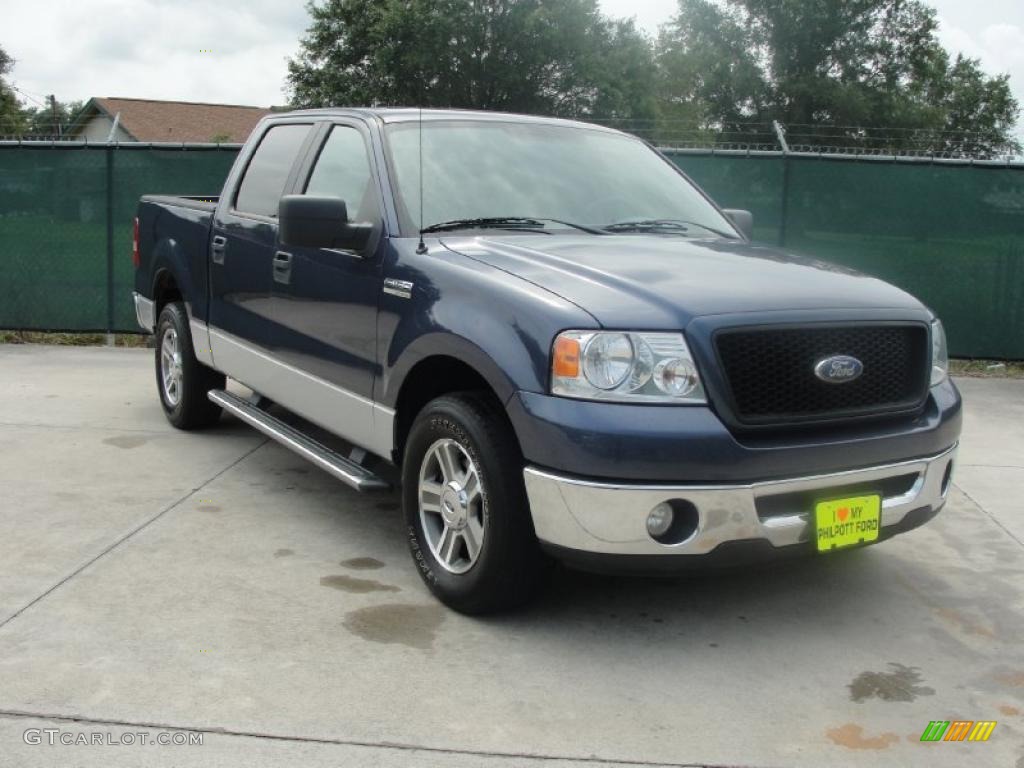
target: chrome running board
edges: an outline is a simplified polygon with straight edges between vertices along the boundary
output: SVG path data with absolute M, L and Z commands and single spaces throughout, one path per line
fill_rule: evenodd
M 381 491 L 390 489 L 389 483 L 365 467 L 333 450 L 274 416 L 247 400 L 222 390 L 212 390 L 207 394 L 210 400 L 225 410 L 291 450 L 307 459 L 354 489 L 361 491 Z

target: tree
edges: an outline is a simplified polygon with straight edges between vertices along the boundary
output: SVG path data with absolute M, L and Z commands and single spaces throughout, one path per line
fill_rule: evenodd
M 19 102 L 14 91 L 6 82 L 4 76 L 10 73 L 15 61 L 0 47 L 0 136 L 9 135 L 20 135 L 24 127 L 24 120 Z
M 936 12 L 918 0 L 846 0 L 842 3 L 812 0 L 679 0 L 679 15 L 662 28 L 658 43 L 659 93 L 667 111 L 685 109 L 707 127 L 718 128 L 778 122 L 788 125 L 800 144 L 914 148 L 924 143 L 934 150 L 992 155 L 1011 144 L 1011 132 L 1019 111 L 1006 77 L 986 77 L 978 61 L 958 57 L 953 63 L 938 41 Z
M 298 106 L 355 105 L 398 105 L 473 108 L 596 118 L 652 118 L 654 114 L 654 63 L 650 43 L 629 21 L 610 21 L 599 13 L 596 0 L 329 0 L 308 5 L 313 22 L 302 41 L 298 58 L 289 61 L 288 81 L 293 103 Z
M 73 119 L 84 105 L 84 101 L 77 101 L 65 102 L 55 101 L 48 106 L 42 107 L 27 107 L 22 110 L 24 123 L 23 128 L 23 133 L 28 136 L 56 138 L 67 132 L 68 127 Z

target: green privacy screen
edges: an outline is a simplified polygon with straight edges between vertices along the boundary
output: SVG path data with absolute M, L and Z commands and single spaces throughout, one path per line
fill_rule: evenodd
M 670 153 L 670 157 L 724 207 L 747 208 L 755 214 L 755 240 L 851 267 L 886 280 L 916 295 L 944 320 L 952 354 L 957 356 L 1024 359 L 1024 166 L 791 156 L 762 156 Z
M 147 193 L 217 195 L 237 152 L 237 148 L 116 148 L 55 145 L 51 147 L 0 146 L 0 254 L 5 264 L 0 276 L 0 328 L 34 330 L 101 331 L 137 331 L 131 299 L 133 272 L 131 260 L 132 221 L 139 196 Z
M 755 214 L 755 240 L 846 265 L 895 283 L 922 299 L 944 319 L 954 355 L 1024 359 L 1024 167 L 793 156 L 671 153 L 670 157 L 724 207 L 748 208 Z M 138 197 L 145 193 L 217 195 L 238 150 L 234 148 L 89 147 L 56 145 L 52 147 L 0 146 L 0 251 L 5 263 L 0 276 L 0 328 L 38 330 L 136 331 L 132 306 L 131 223 Z

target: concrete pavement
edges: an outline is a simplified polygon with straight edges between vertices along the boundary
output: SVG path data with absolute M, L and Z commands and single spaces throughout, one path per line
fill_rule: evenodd
M 511 766 L 636 764 L 781 766 L 998 765 L 1024 767 L 1024 400 L 1024 381 L 963 380 L 968 419 L 951 504 L 931 525 L 873 548 L 752 571 L 700 574 L 662 582 L 561 573 L 535 608 L 513 616 L 471 620 L 442 608 L 424 591 L 408 557 L 396 495 L 361 496 L 234 420 L 205 433 L 183 434 L 168 427 L 158 407 L 149 350 L 0 346 L 0 765 L 247 765 Z M 50 746 L 24 743 L 26 728 L 116 738 L 122 733 L 199 732 L 203 745 Z M 989 743 L 919 743 L 929 720 L 998 720 Z

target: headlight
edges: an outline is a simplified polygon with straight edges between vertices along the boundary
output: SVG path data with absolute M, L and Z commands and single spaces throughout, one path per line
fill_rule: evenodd
M 937 319 L 931 323 L 932 347 L 932 362 L 930 382 L 930 386 L 936 386 L 947 378 L 949 365 L 947 342 L 942 323 Z
M 678 333 L 567 331 L 555 338 L 552 355 L 552 394 L 575 398 L 624 402 L 648 402 L 690 404 L 705 404 L 706 399 L 697 368 L 682 334 Z

